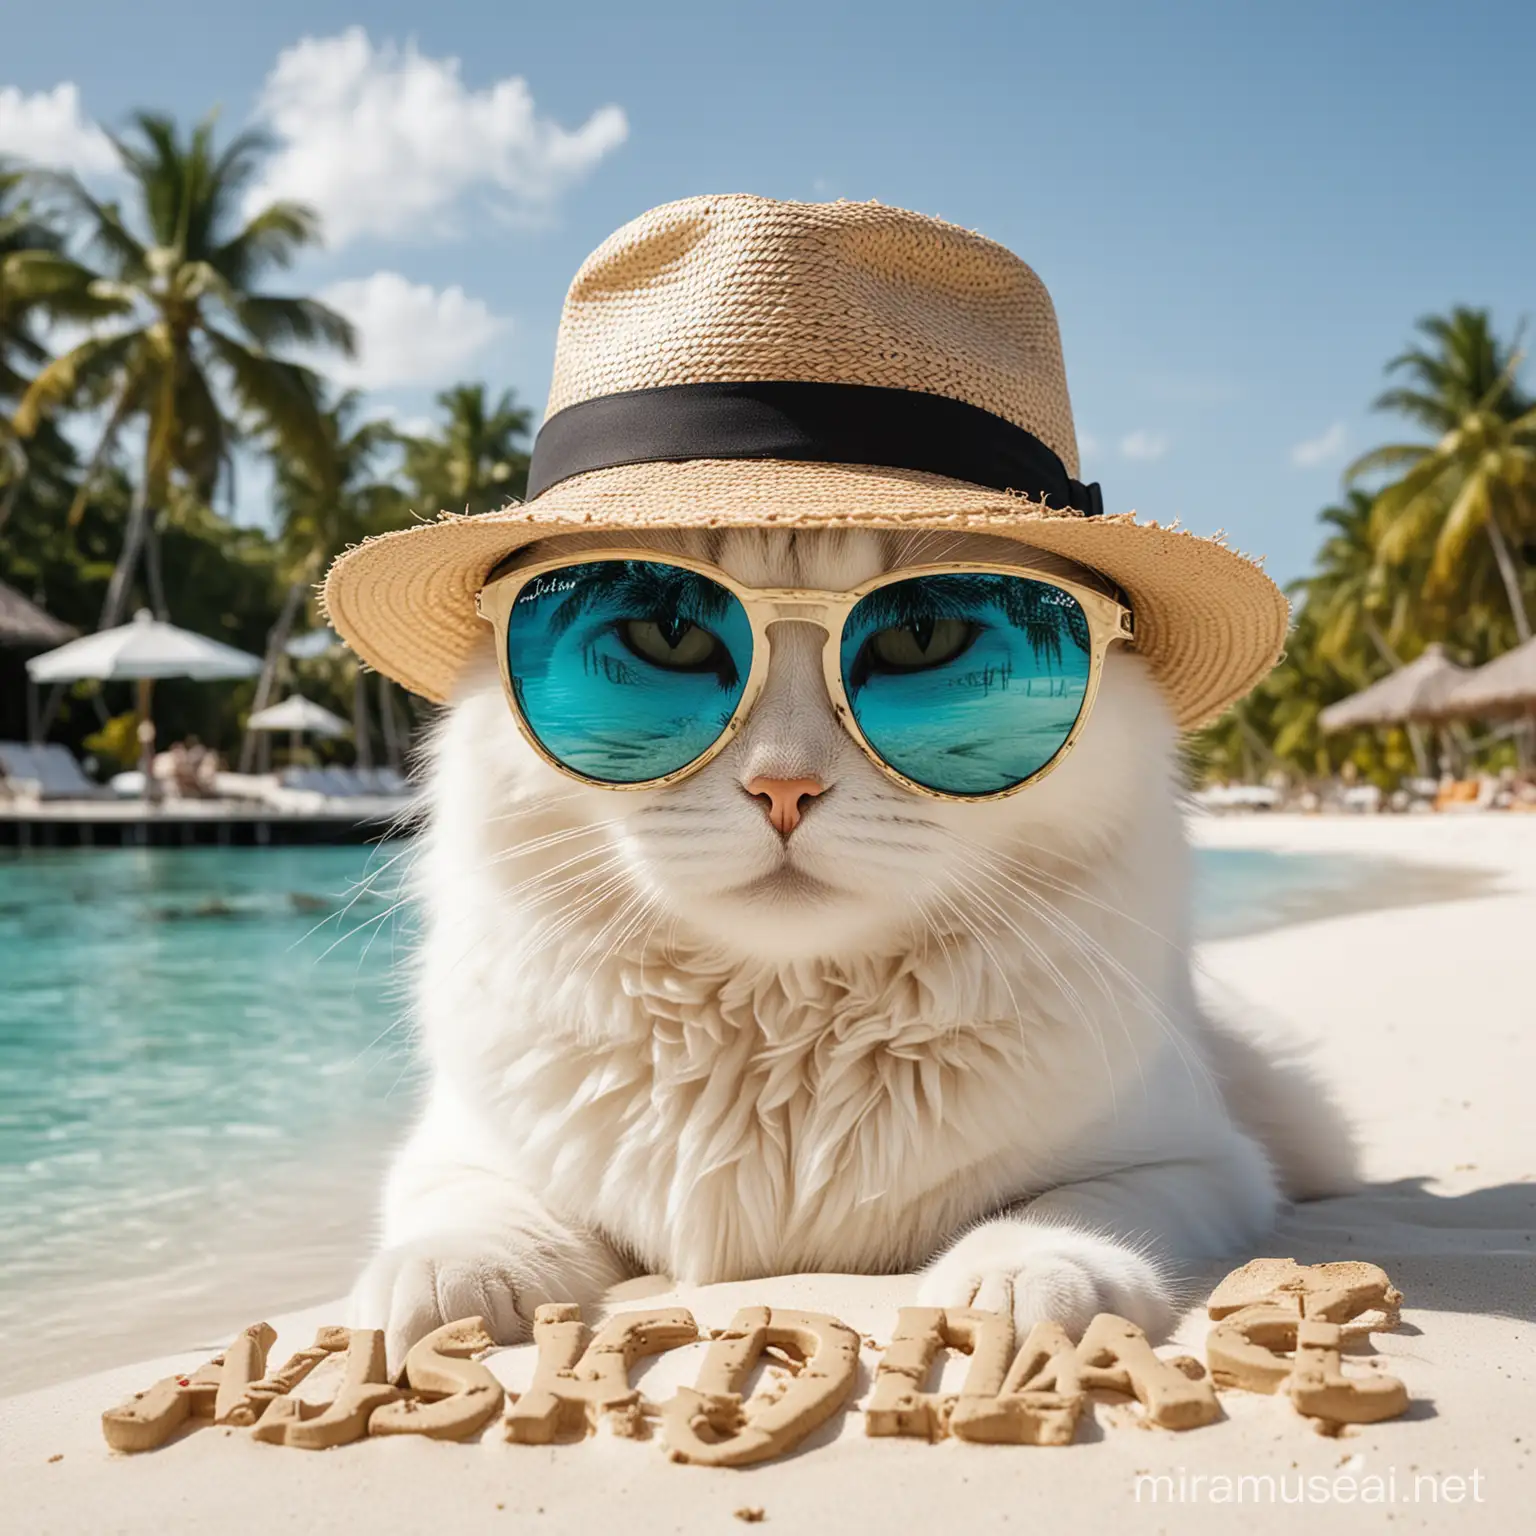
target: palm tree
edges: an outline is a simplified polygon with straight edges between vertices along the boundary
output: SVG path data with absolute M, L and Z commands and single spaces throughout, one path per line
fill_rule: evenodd
M 1425 591 L 1434 596 L 1468 581 L 1473 547 L 1480 534 L 1486 539 L 1519 641 L 1528 640 L 1532 632 L 1514 540 L 1525 538 L 1536 525 L 1536 409 L 1515 382 L 1522 354 L 1495 337 L 1486 311 L 1457 309 L 1448 317 L 1427 317 L 1418 328 L 1435 345 L 1409 348 L 1388 367 L 1411 376 L 1412 386 L 1390 389 L 1378 399 L 1377 407 L 1401 412 L 1440 435 L 1433 444 L 1393 444 L 1368 453 L 1349 467 L 1349 481 L 1391 469 L 1402 476 L 1376 493 L 1373 511 L 1373 536 L 1384 561 L 1401 566 L 1418 550 L 1431 550 Z
M 29 472 L 38 469 L 57 478 L 74 457 L 66 441 L 49 425 L 30 446 L 10 414 L 27 389 L 31 372 L 48 360 L 43 328 L 54 322 L 91 322 L 122 312 L 120 301 L 95 289 L 93 272 L 64 253 L 59 233 L 41 219 L 23 194 L 26 177 L 23 171 L 0 164 L 0 529 L 10 517 Z
M 319 240 L 318 220 L 308 208 L 277 201 L 243 220 L 239 203 L 270 143 L 261 133 L 240 133 L 219 153 L 209 118 L 183 139 L 171 118 L 143 112 L 132 119 L 136 136 L 112 141 L 132 187 L 133 213 L 97 200 L 74 175 L 41 171 L 33 177 L 73 222 L 108 274 L 94 289 L 121 302 L 126 323 L 98 331 L 44 367 L 23 396 L 15 421 L 24 436 L 66 403 L 104 406 L 107 422 L 78 489 L 76 515 L 124 428 L 133 421 L 144 431 L 143 458 L 121 553 L 108 588 L 100 622 L 104 629 L 120 621 L 153 522 L 177 477 L 203 498 L 211 498 L 241 427 L 257 426 L 288 453 L 319 458 L 324 452 L 318 380 L 310 370 L 273 355 L 273 347 L 296 345 L 352 352 L 354 333 L 344 318 L 313 299 L 259 293 L 256 286 L 267 272 L 288 266 L 300 249 Z M 148 573 L 157 608 L 164 608 L 152 545 Z
M 485 385 L 479 383 L 458 385 L 436 396 L 438 405 L 448 417 L 439 434 L 428 437 L 402 436 L 404 476 L 411 485 L 418 510 L 482 512 L 499 508 L 526 492 L 529 457 L 523 446 L 531 426 L 531 412 L 517 406 L 512 391 L 504 391 L 492 406 L 487 404 Z
M 380 463 L 398 441 L 389 423 L 381 419 L 357 420 L 362 396 L 350 391 L 320 413 L 318 425 L 324 450 L 306 458 L 277 457 L 276 500 L 279 519 L 277 538 L 280 561 L 289 581 L 284 603 L 268 637 L 265 659 L 252 710 L 261 710 L 270 701 L 277 674 L 299 612 L 332 558 L 351 543 L 401 523 L 406 515 L 403 492 L 379 476 Z M 249 771 L 255 740 L 248 731 L 241 752 L 242 771 Z M 356 708 L 356 724 L 366 737 L 366 705 Z
M 1402 660 L 1388 637 L 1402 632 L 1404 584 L 1392 580 L 1393 573 L 1383 562 L 1372 535 L 1373 497 L 1353 488 L 1341 503 L 1324 508 L 1317 517 L 1330 531 L 1318 553 L 1315 573 L 1297 582 L 1291 590 L 1301 593 L 1316 624 L 1316 644 L 1320 652 L 1336 665 L 1359 666 L 1356 643 L 1361 635 L 1368 639 L 1377 659 L 1394 669 Z

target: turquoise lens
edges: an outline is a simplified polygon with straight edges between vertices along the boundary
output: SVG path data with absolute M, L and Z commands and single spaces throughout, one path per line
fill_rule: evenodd
M 986 795 L 1012 788 L 1043 769 L 1064 747 L 1082 710 L 1090 672 L 1090 629 L 1082 606 L 1067 591 L 1029 578 L 985 573 L 924 575 L 886 585 L 862 598 L 845 621 L 840 651 L 842 679 L 854 716 L 867 742 L 892 768 L 919 785 L 951 796 Z
M 618 560 L 576 563 L 534 576 L 515 597 L 507 628 L 508 661 L 514 692 L 526 723 L 546 751 L 562 765 L 594 781 L 635 785 L 687 767 L 718 741 L 741 701 L 751 667 L 753 640 L 747 613 L 733 593 L 703 575 L 662 562 Z

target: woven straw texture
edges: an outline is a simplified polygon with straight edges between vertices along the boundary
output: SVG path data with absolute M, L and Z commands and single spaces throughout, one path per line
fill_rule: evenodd
M 923 391 L 965 401 L 1030 429 L 1077 475 L 1078 457 L 1054 307 L 1036 273 L 1006 249 L 958 227 L 876 204 L 803 204 L 732 196 L 694 199 L 654 210 L 617 232 L 584 263 L 573 282 L 563 312 L 548 414 L 596 396 L 664 385 L 761 379 L 863 384 Z
M 792 380 L 890 386 L 939 394 L 977 405 L 1033 432 L 1078 474 L 1076 442 L 1054 309 L 1035 272 L 1001 246 L 942 221 L 874 204 L 800 204 L 742 196 L 694 198 L 652 210 L 614 234 L 581 266 L 563 309 L 549 413 L 596 396 L 649 387 L 721 380 Z M 1262 678 L 1279 655 L 1289 614 L 1283 596 L 1257 566 L 1218 542 L 1122 517 L 1087 518 L 957 480 L 897 469 L 763 460 L 696 460 L 615 467 L 565 479 L 528 504 L 476 517 L 454 517 L 373 539 L 338 557 L 323 593 L 331 622 L 366 662 L 415 691 L 442 701 L 486 630 L 474 613 L 474 596 L 496 563 L 528 542 L 562 532 L 744 526 L 938 528 L 1006 535 L 1101 571 L 1127 592 L 1136 619 L 1137 642 L 1185 728 L 1210 720 Z

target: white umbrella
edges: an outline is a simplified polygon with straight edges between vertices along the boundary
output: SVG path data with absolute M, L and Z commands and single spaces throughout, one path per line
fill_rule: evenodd
M 290 737 L 290 759 L 297 757 L 300 735 L 306 732 L 332 738 L 348 734 L 351 729 L 348 723 L 326 709 L 299 695 L 291 695 L 280 703 L 253 713 L 247 722 L 250 730 L 274 732 L 287 731 Z
M 287 731 L 294 734 L 309 733 L 332 738 L 343 736 L 351 730 L 349 724 L 321 706 L 299 695 L 291 695 L 280 703 L 252 714 L 247 722 L 251 730 L 280 732 Z
M 154 618 L 147 610 L 140 610 L 129 624 L 81 637 L 26 661 L 26 668 L 34 682 L 46 683 L 84 680 L 153 680 L 169 678 L 189 678 L 197 680 L 226 680 L 257 675 L 263 666 L 260 658 Z
M 326 627 L 290 639 L 285 646 L 285 653 L 290 657 L 300 660 L 314 659 L 342 648 L 342 642 L 335 632 Z
M 260 658 L 154 618 L 147 610 L 140 610 L 129 624 L 88 635 L 28 660 L 25 668 L 36 683 L 59 683 L 83 680 L 132 680 L 138 683 L 139 736 L 146 794 L 151 793 L 154 728 L 150 712 L 152 683 L 158 679 L 176 678 L 212 681 L 256 676 L 263 668 Z

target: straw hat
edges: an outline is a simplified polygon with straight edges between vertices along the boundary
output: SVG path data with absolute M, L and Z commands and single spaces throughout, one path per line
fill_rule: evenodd
M 1289 618 L 1284 596 L 1256 565 L 1217 541 L 1103 512 L 1097 486 L 1079 485 L 1077 448 L 1054 308 L 1036 273 L 1004 248 L 956 225 L 878 204 L 781 202 L 750 196 L 707 196 L 657 207 L 616 232 L 580 267 L 564 305 L 547 416 L 535 446 L 529 500 L 490 514 L 454 516 L 368 540 L 337 558 L 323 587 L 329 621 L 366 662 L 417 693 L 443 701 L 486 632 L 474 600 L 493 568 L 524 544 L 565 532 L 649 530 L 729 527 L 939 529 L 998 534 L 1069 558 L 1106 576 L 1125 592 L 1135 617 L 1135 647 L 1159 680 L 1182 727 L 1204 723 L 1255 686 L 1278 658 Z

